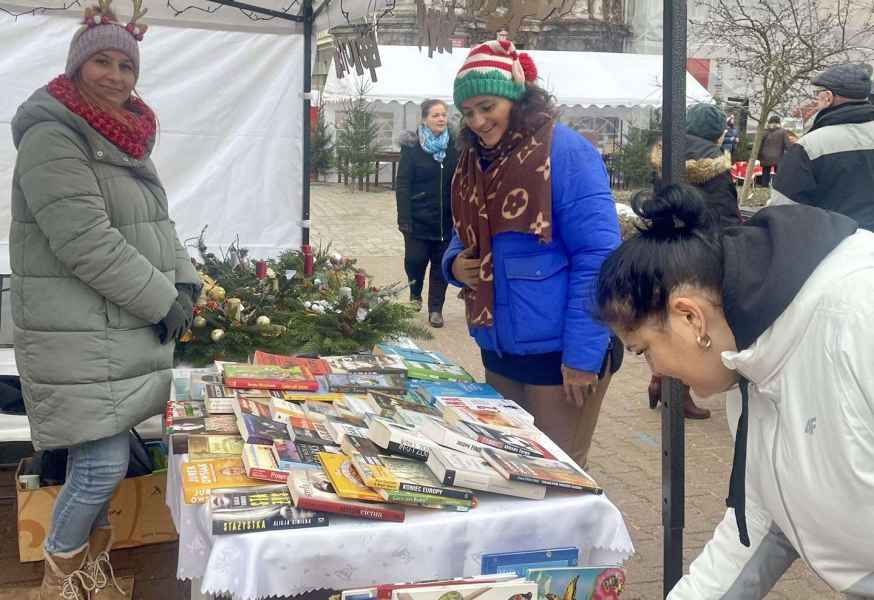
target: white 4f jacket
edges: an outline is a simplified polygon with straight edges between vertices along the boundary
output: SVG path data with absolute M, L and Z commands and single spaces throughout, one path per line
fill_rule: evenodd
M 690 565 L 690 572 L 671 590 L 668 600 L 755 600 L 763 597 L 796 558 L 800 558 L 832 588 L 854 598 L 874 598 L 874 234 L 861 229 L 843 241 L 819 264 L 781 316 L 745 351 L 723 353 L 722 361 L 749 380 L 749 424 L 746 469 L 746 510 L 751 546 L 740 545 L 734 512 L 730 508 L 700 556 Z M 728 394 L 727 413 L 733 435 L 740 412 L 740 396 L 736 389 Z

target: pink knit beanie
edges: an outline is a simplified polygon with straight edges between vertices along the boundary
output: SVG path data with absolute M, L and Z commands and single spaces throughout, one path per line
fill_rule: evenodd
M 74 35 L 68 52 L 65 73 L 68 78 L 72 78 L 83 64 L 96 53 L 103 50 L 116 50 L 126 55 L 133 63 L 135 76 L 138 80 L 140 69 L 139 43 L 148 26 L 135 23 L 148 9 L 140 10 L 141 2 L 134 2 L 135 13 L 129 24 L 122 25 L 109 8 L 110 0 L 101 0 L 99 6 L 86 8 L 83 25 Z

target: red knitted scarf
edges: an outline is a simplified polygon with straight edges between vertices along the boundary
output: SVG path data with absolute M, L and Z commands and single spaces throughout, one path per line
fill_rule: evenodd
M 147 154 L 149 142 L 154 138 L 156 131 L 156 119 L 152 110 L 140 99 L 132 96 L 128 103 L 128 119 L 120 120 L 109 112 L 95 107 L 85 100 L 73 82 L 65 75 L 60 75 L 50 82 L 47 88 L 50 94 L 67 107 L 70 111 L 86 120 L 95 130 L 126 154 L 137 159 L 143 159 Z

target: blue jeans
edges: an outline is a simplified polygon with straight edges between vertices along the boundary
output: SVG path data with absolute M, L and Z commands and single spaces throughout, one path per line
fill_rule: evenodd
M 66 481 L 55 502 L 51 529 L 45 543 L 45 549 L 49 554 L 67 553 L 76 550 L 85 544 L 94 528 L 109 525 L 108 512 L 109 501 L 115 490 L 127 473 L 130 454 L 129 432 L 125 431 L 113 436 L 84 443 L 69 449 Z

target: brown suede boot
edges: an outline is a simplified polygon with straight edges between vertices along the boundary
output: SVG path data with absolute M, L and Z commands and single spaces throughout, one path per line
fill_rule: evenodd
M 130 577 L 116 578 L 109 556 L 113 541 L 112 527 L 99 527 L 94 529 L 89 539 L 89 548 L 87 565 L 86 569 L 94 581 L 94 590 L 91 595 L 92 600 L 127 600 L 132 598 L 134 579 Z
M 94 587 L 93 579 L 86 569 L 88 554 L 88 543 L 78 549 L 67 553 L 50 554 L 45 552 L 44 578 L 39 593 L 39 600 L 90 600 L 90 593 Z

